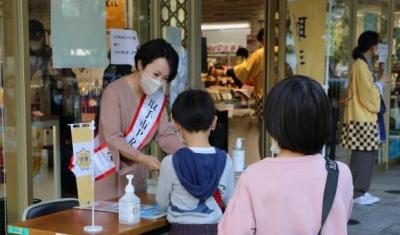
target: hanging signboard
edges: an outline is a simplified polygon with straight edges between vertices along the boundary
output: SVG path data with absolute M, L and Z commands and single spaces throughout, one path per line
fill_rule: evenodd
M 106 25 L 107 29 L 114 28 L 120 28 L 122 29 L 126 27 L 126 5 L 125 0 L 106 0 L 106 14 L 107 12 L 106 21 Z
M 292 0 L 288 2 L 288 8 L 290 16 L 291 27 L 294 37 L 294 45 L 296 56 L 297 65 L 295 74 L 307 76 L 319 81 L 323 85 L 325 70 L 325 54 L 326 42 L 324 38 L 326 31 L 326 0 Z M 309 5 L 314 7 L 303 7 Z

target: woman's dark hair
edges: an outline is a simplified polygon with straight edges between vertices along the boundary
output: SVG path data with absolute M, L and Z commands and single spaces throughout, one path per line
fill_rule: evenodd
M 331 115 L 330 110 L 329 100 L 320 84 L 308 77 L 296 75 L 278 82 L 271 90 L 267 96 L 265 106 L 266 128 L 269 133 L 277 142 L 280 148 L 307 155 L 315 154 L 321 151 L 329 136 Z
M 243 47 L 239 48 L 236 52 L 236 56 L 239 56 L 244 58 L 248 58 L 249 54 L 249 51 L 245 48 L 241 48 Z
M 154 39 L 156 40 L 151 40 L 147 42 L 140 46 L 135 56 L 136 69 L 138 69 L 138 62 L 141 61 L 143 68 L 144 68 L 155 60 L 159 58 L 165 58 L 169 64 L 170 70 L 170 74 L 166 82 L 171 82 L 176 76 L 178 67 L 179 59 L 178 55 L 171 45 L 163 39 Z
M 215 116 L 216 110 L 213 100 L 207 92 L 200 90 L 187 90 L 178 95 L 172 107 L 172 117 L 176 123 L 180 125 L 186 130 L 190 132 L 207 131 L 211 126 Z
M 262 30 L 261 28 L 257 34 L 257 40 L 262 43 L 264 42 L 264 32 L 265 34 L 264 29 L 263 27 Z
M 378 44 L 379 40 L 379 35 L 377 32 L 371 31 L 365 31 L 359 36 L 357 46 L 353 51 L 352 56 L 354 60 L 358 59 L 363 57 L 363 53 L 367 51 L 374 46 Z

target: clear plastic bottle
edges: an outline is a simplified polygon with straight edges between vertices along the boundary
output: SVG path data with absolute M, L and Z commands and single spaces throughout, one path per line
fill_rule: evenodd
M 245 152 L 243 148 L 243 142 L 244 138 L 237 138 L 236 140 L 236 144 L 233 150 L 233 159 L 234 171 L 237 172 L 241 172 L 244 170 L 245 166 Z
M 132 225 L 140 222 L 140 198 L 135 195 L 134 192 L 134 188 L 132 184 L 133 175 L 127 175 L 128 183 L 126 187 L 125 188 L 125 193 L 119 200 L 119 223 L 121 224 L 125 224 Z

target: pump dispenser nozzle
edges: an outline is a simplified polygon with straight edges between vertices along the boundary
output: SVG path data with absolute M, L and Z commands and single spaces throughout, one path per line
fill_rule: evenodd
M 129 174 L 127 175 L 126 176 L 127 180 L 128 178 L 128 183 L 126 187 L 125 188 L 125 192 L 128 193 L 134 193 L 134 187 L 132 183 L 132 181 L 134 177 L 133 175 Z
M 235 172 L 241 172 L 244 170 L 245 164 L 245 152 L 243 146 L 243 142 L 244 138 L 238 138 L 237 137 L 235 146 L 233 150 L 233 163 Z
M 241 150 L 243 147 L 243 142 L 244 138 L 237 138 L 236 141 L 235 149 Z

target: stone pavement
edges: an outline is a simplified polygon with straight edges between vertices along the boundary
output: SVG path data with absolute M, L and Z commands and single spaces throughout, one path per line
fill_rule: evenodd
M 370 206 L 364 206 L 354 205 L 351 219 L 354 219 L 360 222 L 358 225 L 348 225 L 348 235 L 400 235 L 400 194 L 392 194 L 385 191 L 390 190 L 398 190 L 400 193 L 400 165 L 387 171 L 384 171 L 374 174 L 370 192 L 372 195 L 380 197 L 381 201 L 377 204 Z

